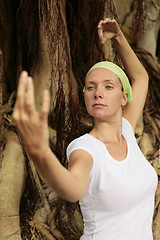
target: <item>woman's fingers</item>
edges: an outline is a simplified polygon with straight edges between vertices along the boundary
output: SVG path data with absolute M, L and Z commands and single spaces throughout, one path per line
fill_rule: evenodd
M 20 76 L 18 88 L 17 93 L 17 97 L 12 116 L 14 121 L 15 121 L 17 128 L 22 138 L 25 145 L 27 151 L 30 156 L 42 156 L 43 152 L 44 152 L 44 148 L 48 147 L 49 136 L 48 127 L 48 114 L 50 106 L 50 99 L 49 92 L 45 90 L 43 94 L 42 107 L 40 113 L 36 112 L 34 93 L 34 87 L 33 80 L 26 72 L 22 72 Z
M 99 38 L 102 44 L 104 44 L 105 43 L 104 39 L 103 32 L 102 28 L 98 28 L 98 32 Z
M 43 92 L 42 97 L 42 105 L 40 113 L 40 117 L 42 121 L 47 119 L 48 118 L 48 114 L 50 109 L 50 95 L 48 90 L 46 88 Z
M 99 38 L 102 44 L 104 44 L 106 41 L 111 39 L 115 37 L 119 34 L 120 30 L 119 26 L 116 20 L 114 19 L 107 18 L 105 19 L 100 21 L 97 27 L 98 28 L 98 32 Z
M 35 103 L 34 88 L 33 79 L 31 77 L 27 77 L 27 82 L 26 86 L 25 99 L 24 105 L 25 109 L 23 110 L 27 111 L 27 112 L 29 115 L 34 113 L 35 109 Z
M 20 76 L 19 81 L 17 92 L 17 96 L 16 101 L 13 112 L 12 116 L 15 121 L 19 121 L 22 109 L 24 108 L 24 99 L 26 88 L 26 83 L 28 75 L 29 74 L 25 71 L 23 71 Z
M 23 71 L 21 74 L 19 79 L 19 83 L 17 93 L 17 97 L 12 116 L 14 120 L 18 123 L 18 122 L 22 122 L 22 124 L 28 120 L 32 120 L 37 116 L 37 112 L 35 108 L 35 104 L 34 87 L 33 80 L 30 76 L 29 77 L 27 72 Z M 46 90 L 43 92 L 42 101 L 42 106 L 41 111 L 39 115 L 40 119 L 43 120 L 47 118 L 50 107 L 50 96 L 48 90 Z
M 14 108 L 13 115 L 13 119 L 17 120 L 17 121 L 25 117 L 26 120 L 27 116 L 30 117 L 30 115 L 34 113 L 35 109 L 34 92 L 33 78 L 29 77 L 27 72 L 25 71 L 23 71 L 20 76 L 19 81 L 17 92 L 17 97 L 16 102 Z
M 103 20 L 101 20 L 98 25 L 97 28 L 101 28 L 102 26 Z
M 23 71 L 20 76 L 19 81 L 17 92 L 17 98 L 16 103 L 17 101 L 17 107 L 18 105 L 20 109 L 23 108 L 24 102 L 24 100 L 26 88 L 28 73 L 25 71 Z
M 99 38 L 102 44 L 104 44 L 107 39 L 106 34 L 107 30 L 106 25 L 107 24 L 111 22 L 111 19 L 110 18 L 106 18 L 106 19 L 100 21 L 97 27 L 98 28 L 98 32 Z
M 113 22 L 114 18 L 113 20 L 109 18 L 107 18 L 105 19 L 100 21 L 97 27 L 98 28 L 103 28 L 103 26 L 107 23 Z M 116 20 L 115 19 L 115 21 L 116 21 Z

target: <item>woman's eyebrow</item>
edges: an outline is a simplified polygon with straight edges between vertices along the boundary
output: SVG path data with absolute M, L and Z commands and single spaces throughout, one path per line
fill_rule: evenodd
M 105 82 L 110 82 L 114 83 L 114 80 L 110 79 L 106 79 L 102 81 Z M 86 84 L 91 84 L 89 83 L 93 84 L 96 84 L 96 81 L 90 81 L 86 82 Z
M 104 82 L 114 82 L 114 80 L 110 79 L 105 79 Z
M 90 81 L 86 82 L 86 84 L 95 84 L 95 82 L 93 81 Z

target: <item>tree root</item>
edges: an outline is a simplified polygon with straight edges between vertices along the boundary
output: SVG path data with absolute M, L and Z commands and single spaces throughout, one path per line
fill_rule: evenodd
M 1 168 L 0 191 L 0 239 L 6 239 L 21 240 L 20 230 L 19 217 L 19 210 L 20 202 L 24 187 L 25 173 L 25 159 L 22 147 L 19 142 L 17 135 L 13 132 L 9 132 L 6 137 L 5 142 L 6 142 L 5 147 L 2 153 L 1 164 Z
M 33 220 L 34 221 L 30 221 L 29 224 L 33 227 L 34 227 L 48 240 L 57 240 L 55 239 L 61 240 L 65 240 L 65 239 L 59 231 L 55 228 L 55 230 L 53 234 L 53 236 L 49 231 L 50 228 L 45 224 L 43 224 L 37 221 Z

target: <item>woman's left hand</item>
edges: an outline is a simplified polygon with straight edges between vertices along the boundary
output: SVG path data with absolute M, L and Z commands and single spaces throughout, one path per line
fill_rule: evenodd
M 116 37 L 120 34 L 121 30 L 116 20 L 114 19 L 111 20 L 110 18 L 106 18 L 106 19 L 100 21 L 97 27 L 98 28 L 98 32 L 99 38 L 101 43 L 104 44 L 106 41 Z

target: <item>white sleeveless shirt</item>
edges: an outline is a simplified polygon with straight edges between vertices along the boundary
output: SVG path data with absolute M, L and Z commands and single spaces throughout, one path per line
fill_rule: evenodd
M 153 240 L 152 231 L 152 221 L 154 209 L 155 193 L 158 181 L 157 175 L 154 169 L 144 156 L 139 148 L 132 128 L 130 124 L 126 119 L 122 118 L 122 134 L 126 140 L 127 144 L 127 155 L 125 159 L 121 161 L 115 160 L 109 153 L 104 143 L 95 138 L 89 134 L 86 134 L 72 141 L 67 148 L 67 156 L 69 160 L 70 153 L 77 149 L 82 149 L 88 152 L 93 157 L 93 165 L 90 174 L 90 182 L 88 192 L 79 202 L 83 217 L 84 225 L 84 235 L 79 239 L 84 240 Z

